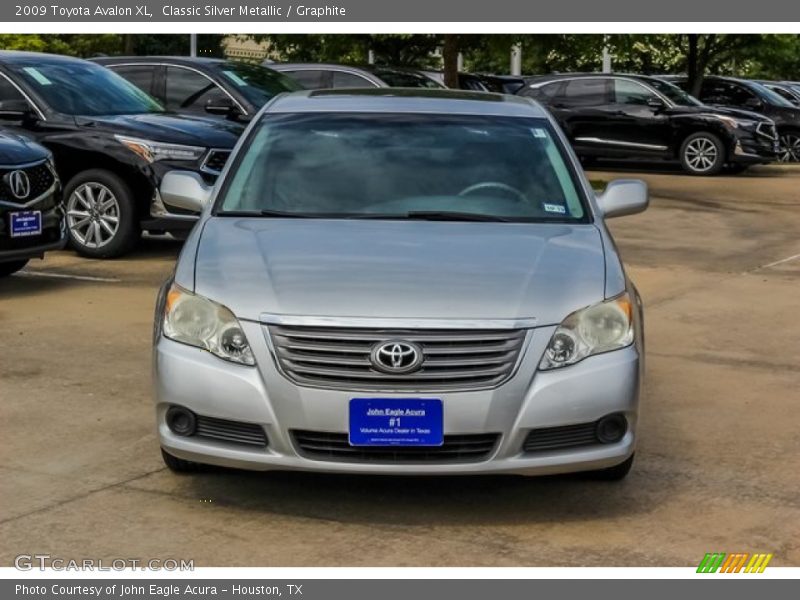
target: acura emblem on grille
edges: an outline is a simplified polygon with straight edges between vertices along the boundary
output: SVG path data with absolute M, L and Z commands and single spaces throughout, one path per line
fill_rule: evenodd
M 16 170 L 9 173 L 5 176 L 6 183 L 14 197 L 18 199 L 24 199 L 28 197 L 30 193 L 30 181 L 26 173 L 21 170 Z
M 409 342 L 398 340 L 391 340 L 376 345 L 373 349 L 370 356 L 372 364 L 377 370 L 387 373 L 398 374 L 409 373 L 416 370 L 421 366 L 423 355 L 421 348 L 416 344 Z

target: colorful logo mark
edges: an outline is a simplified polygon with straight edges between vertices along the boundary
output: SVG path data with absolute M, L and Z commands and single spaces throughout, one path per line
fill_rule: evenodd
M 763 573 L 774 554 L 755 553 L 757 554 L 741 553 L 706 553 L 699 565 L 696 572 L 701 573 Z

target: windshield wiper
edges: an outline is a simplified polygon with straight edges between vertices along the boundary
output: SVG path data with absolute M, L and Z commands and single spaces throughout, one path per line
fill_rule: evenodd
M 405 216 L 406 218 L 416 220 L 445 221 L 465 221 L 488 222 L 512 222 L 507 218 L 494 215 L 475 213 L 452 211 L 410 211 Z

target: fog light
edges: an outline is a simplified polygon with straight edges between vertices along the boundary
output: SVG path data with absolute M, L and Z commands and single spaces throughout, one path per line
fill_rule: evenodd
M 178 436 L 190 436 L 194 434 L 196 429 L 196 419 L 194 413 L 185 408 L 177 406 L 171 406 L 166 413 L 166 423 L 169 429 Z
M 627 431 L 627 421 L 623 415 L 619 414 L 613 414 L 605 417 L 599 420 L 597 424 L 595 434 L 598 440 L 602 443 L 614 443 L 620 441 L 624 436 Z

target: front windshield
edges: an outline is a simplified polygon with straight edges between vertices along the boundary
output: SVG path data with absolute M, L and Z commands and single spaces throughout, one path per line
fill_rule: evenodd
M 669 82 L 662 80 L 653 78 L 645 80 L 649 85 L 665 96 L 676 105 L 681 106 L 701 106 L 701 102 L 677 86 Z
M 36 60 L 15 62 L 8 66 L 30 86 L 44 101 L 52 109 L 63 114 L 77 116 L 93 116 L 153 113 L 163 112 L 163 107 L 155 100 L 120 76 L 108 69 L 93 63 L 75 60 L 52 62 Z
M 300 90 L 304 88 L 285 74 L 260 66 L 236 62 L 225 62 L 219 64 L 218 68 L 224 77 L 239 89 L 242 94 L 255 106 L 261 106 L 280 93 Z
M 448 220 L 571 221 L 587 219 L 574 174 L 547 120 L 541 119 L 425 114 L 356 114 L 308 113 L 266 115 L 251 135 L 251 141 L 233 169 L 233 177 L 218 198 L 217 214 L 229 213 L 274 216 L 346 218 L 439 218 Z
M 408 71 L 401 71 L 392 69 L 378 68 L 373 70 L 373 74 L 385 82 L 390 87 L 421 88 L 443 88 L 443 85 L 424 75 Z
M 785 99 L 774 91 L 763 85 L 755 82 L 747 82 L 751 90 L 761 97 L 761 99 L 772 105 L 786 107 L 795 108 L 793 104 Z

